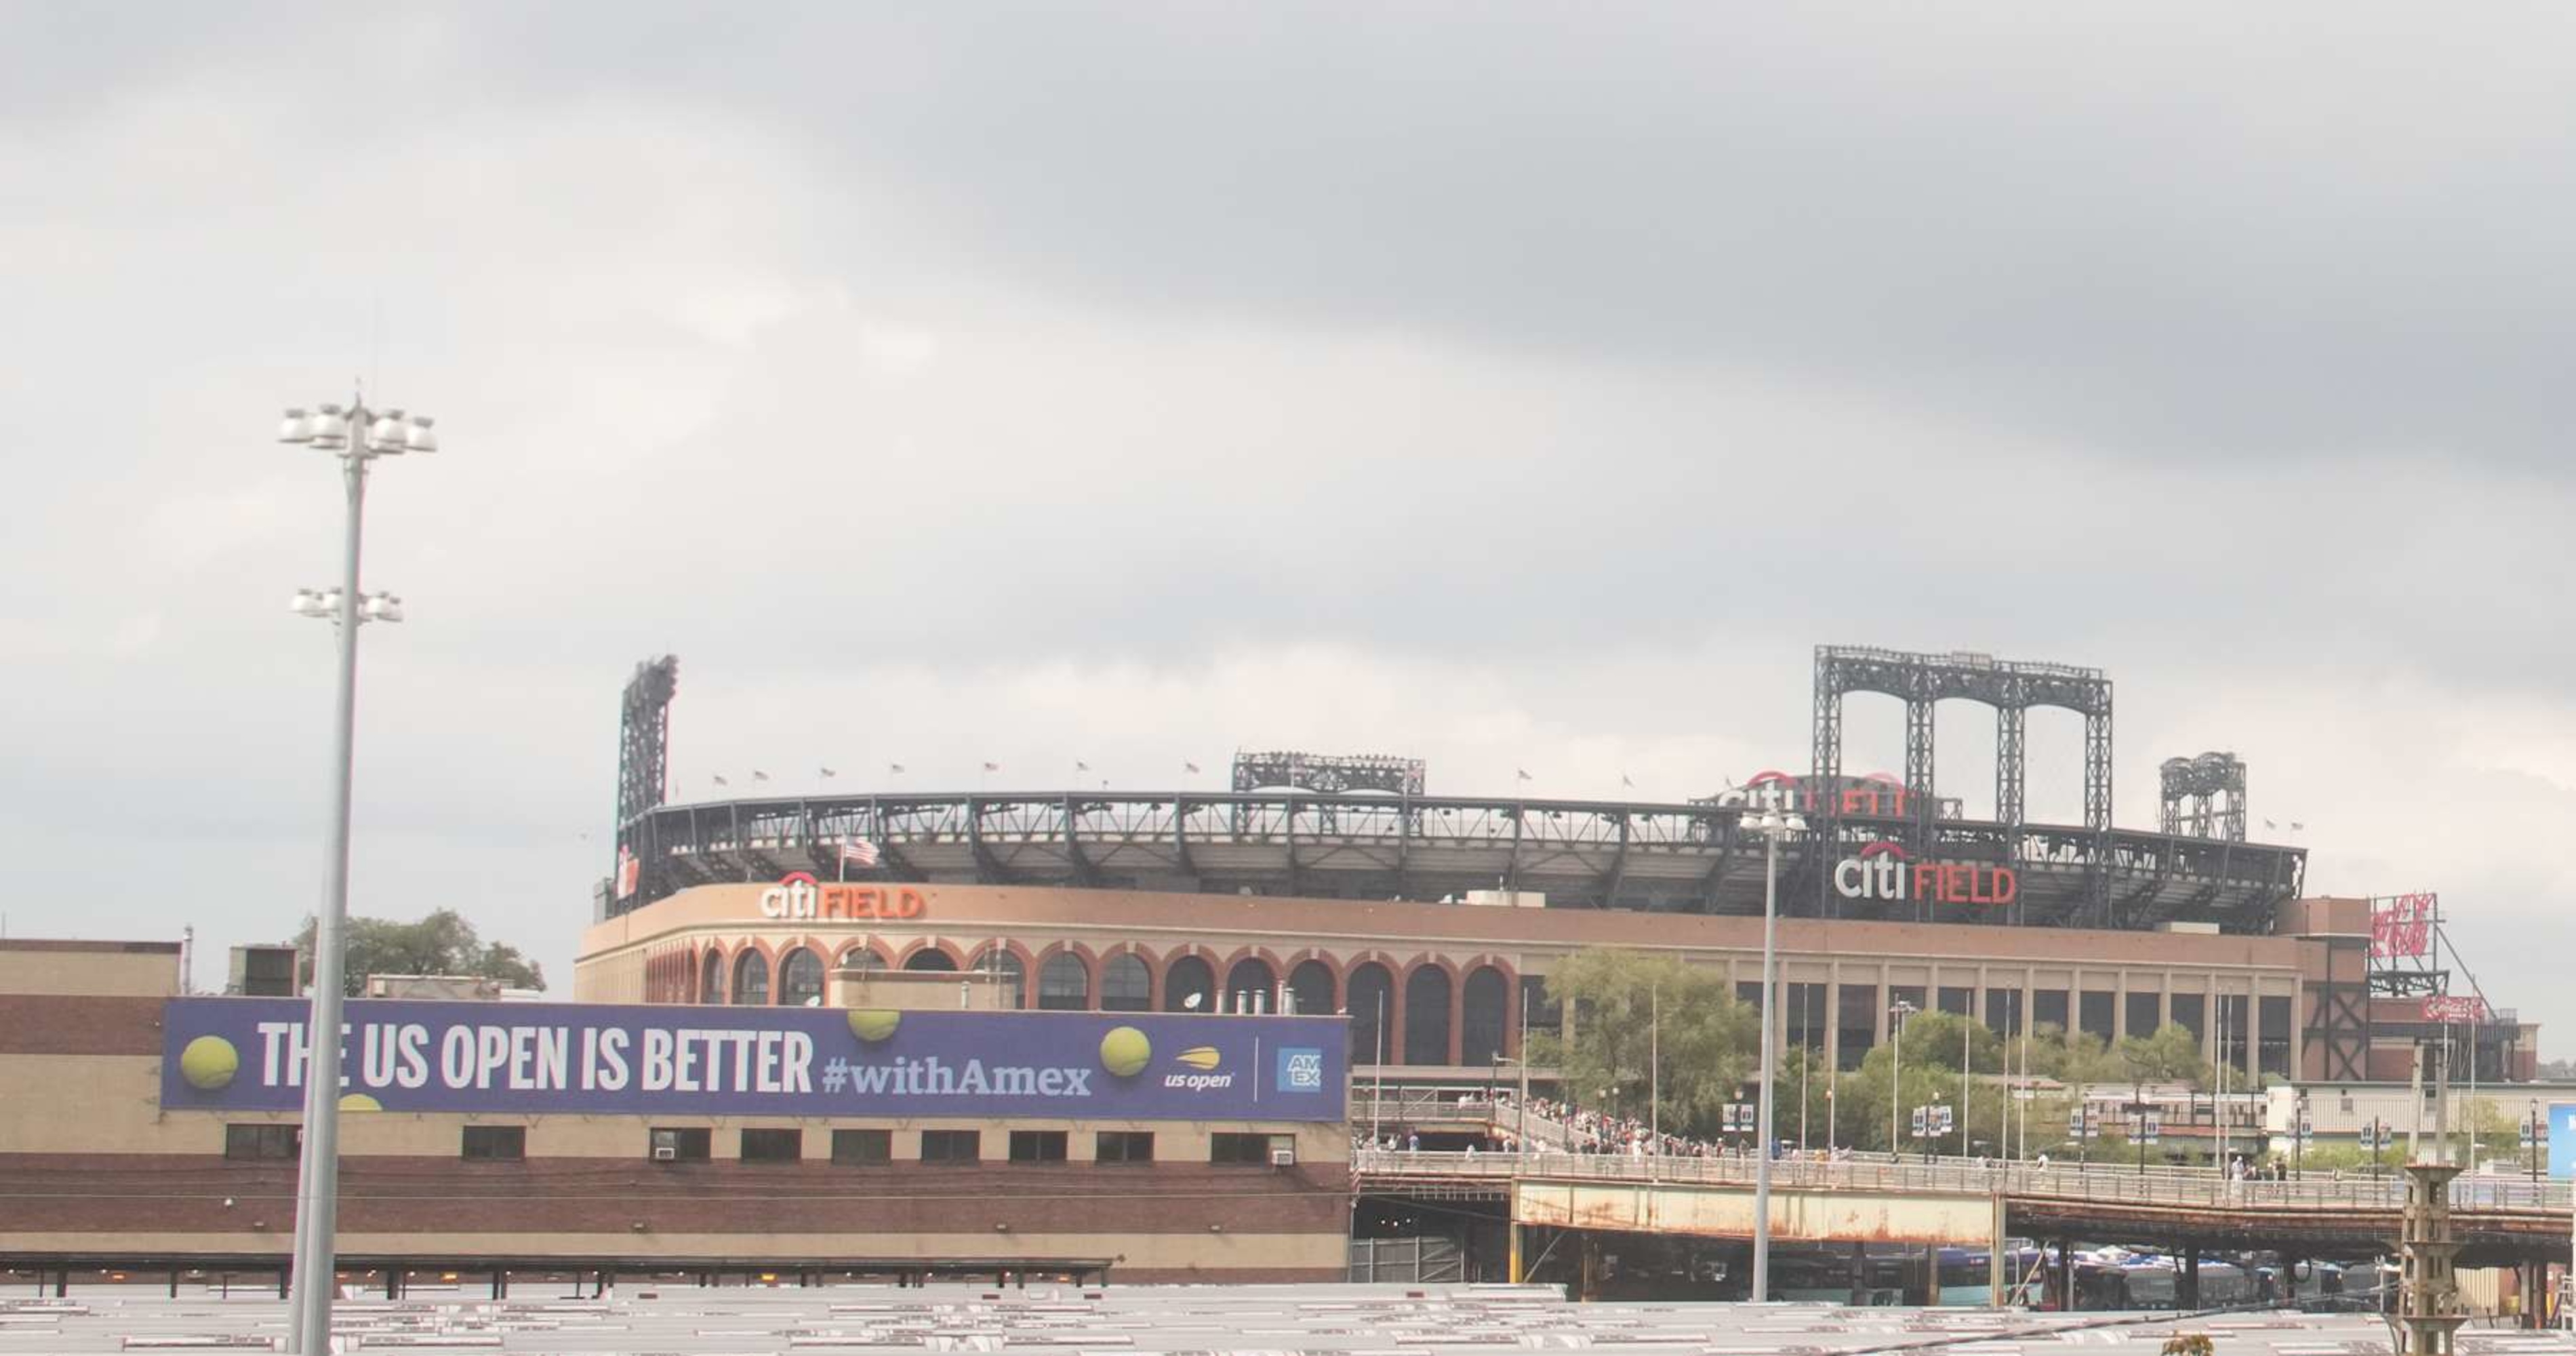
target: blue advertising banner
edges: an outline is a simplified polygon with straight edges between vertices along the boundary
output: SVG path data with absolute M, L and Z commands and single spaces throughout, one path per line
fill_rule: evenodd
M 981 1012 L 349 1000 L 343 1039 L 343 1105 L 354 1109 L 434 1112 L 817 1116 L 974 1116 L 1172 1120 L 1342 1121 L 1347 1087 L 1344 1018 L 1066 1012 Z M 161 1103 L 166 1110 L 300 1110 L 308 1005 L 294 999 L 192 998 L 167 1003 Z
M 2576 1174 L 2576 1104 L 2554 1103 L 2549 1106 L 2545 1126 L 2548 1154 L 2548 1170 L 2551 1178 L 2564 1179 Z

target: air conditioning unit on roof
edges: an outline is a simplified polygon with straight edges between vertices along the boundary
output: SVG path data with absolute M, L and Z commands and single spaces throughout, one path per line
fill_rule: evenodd
M 1294 1147 L 1278 1146 L 1270 1149 L 1269 1160 L 1274 1169 L 1294 1166 L 1296 1162 Z

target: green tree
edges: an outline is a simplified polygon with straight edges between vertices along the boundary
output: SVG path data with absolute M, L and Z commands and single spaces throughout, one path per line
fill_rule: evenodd
M 2202 1053 L 2200 1042 L 2186 1027 L 2168 1023 L 2148 1037 L 2132 1036 L 2121 1042 L 2116 1053 L 2132 1079 L 2153 1083 L 2184 1084 L 2196 1091 L 2208 1089 L 2214 1082 L 2214 1069 Z
M 1757 1062 L 1758 1022 L 1754 1009 L 1736 1002 L 1722 973 L 1686 964 L 1675 958 L 1616 948 L 1593 948 L 1560 961 L 1547 981 L 1550 1000 L 1564 1004 L 1573 1014 L 1572 1035 L 1564 1041 L 1532 1039 L 1534 1061 L 1555 1060 L 1570 1096 L 1587 1105 L 1598 1105 L 1606 1091 L 1612 1112 L 1649 1120 L 1649 1089 L 1660 1086 L 1662 1127 L 1669 1132 L 1708 1137 L 1717 1133 L 1724 1104 L 1737 1098 Z
M 343 989 L 348 996 L 360 995 L 369 974 L 458 975 L 494 980 L 510 987 L 543 990 L 545 985 L 541 967 L 508 943 L 483 943 L 473 925 L 453 910 L 441 909 L 411 923 L 375 918 L 350 918 L 345 934 Z M 304 953 L 303 983 L 311 984 L 317 921 L 309 916 L 294 942 Z
M 2003 1085 L 1993 1077 L 2002 1072 L 2003 1043 L 1989 1028 L 1964 1016 L 1938 1011 L 1914 1014 L 1905 1021 L 1900 1038 L 1870 1049 L 1857 1071 L 1843 1076 L 1837 1084 L 1838 1138 L 1846 1144 L 1866 1149 L 1889 1149 L 1891 1078 L 1894 1092 L 1896 1148 L 1908 1151 L 1924 1148 L 1957 1153 L 1958 1131 L 1928 1143 L 1911 1138 L 1912 1107 L 1949 1104 L 1955 1117 L 1963 1117 L 1971 1152 L 1981 1141 L 1989 1152 L 1999 1152 L 2009 1100 Z

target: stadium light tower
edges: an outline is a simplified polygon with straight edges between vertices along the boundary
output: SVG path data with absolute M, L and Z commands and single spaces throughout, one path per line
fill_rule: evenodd
M 1769 1202 L 1773 1148 L 1775 1028 L 1777 1005 L 1776 964 L 1776 887 L 1779 844 L 1783 839 L 1806 831 L 1802 818 L 1773 808 L 1743 816 L 1738 822 L 1738 830 L 1762 837 L 1766 846 L 1762 979 L 1760 1084 L 1758 1090 L 1760 1137 L 1756 1168 L 1755 1224 L 1750 1302 L 1767 1303 L 1770 1242 Z
M 338 1126 L 354 720 L 358 628 L 368 621 L 400 622 L 401 602 L 391 594 L 361 592 L 360 569 L 364 493 L 369 463 L 378 457 L 435 452 L 438 446 L 432 420 L 395 410 L 370 411 L 360 398 L 347 409 L 327 403 L 313 413 L 289 408 L 278 434 L 280 442 L 322 450 L 338 458 L 346 497 L 343 581 L 337 589 L 298 590 L 290 606 L 300 615 L 337 622 L 338 672 L 333 764 L 332 825 L 325 901 L 316 918 L 313 990 L 307 1028 L 302 1146 L 300 1156 L 289 1346 L 296 1353 L 328 1351 L 336 1272 L 335 1256 Z

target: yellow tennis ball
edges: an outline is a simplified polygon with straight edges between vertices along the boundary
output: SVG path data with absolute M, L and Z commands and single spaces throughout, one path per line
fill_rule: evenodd
M 341 1111 L 375 1112 L 383 1109 L 379 1101 L 371 1095 L 363 1093 L 348 1093 L 340 1097 L 338 1105 Z
M 197 1090 L 211 1091 L 229 1086 L 238 1072 L 240 1061 L 238 1052 L 230 1041 L 220 1036 L 206 1035 L 191 1040 L 183 1049 L 180 1059 L 180 1070 L 185 1081 Z
M 854 1035 L 864 1042 L 874 1043 L 888 1039 L 896 1033 L 901 1019 L 901 1013 L 892 1009 L 851 1010 L 847 1016 L 849 1026 Z
M 1121 1077 L 1132 1076 L 1143 1070 L 1152 1057 L 1151 1042 L 1141 1030 L 1128 1026 L 1121 1026 L 1110 1031 L 1102 1040 L 1100 1050 L 1102 1065 L 1112 1074 Z

